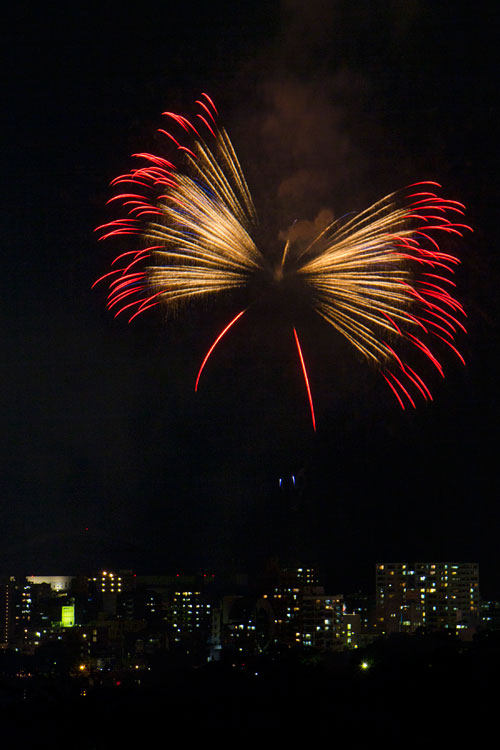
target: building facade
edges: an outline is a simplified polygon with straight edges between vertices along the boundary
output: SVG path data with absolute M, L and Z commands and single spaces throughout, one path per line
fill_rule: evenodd
M 434 630 L 454 630 L 475 625 L 479 621 L 480 606 L 479 583 L 479 571 L 477 563 L 445 562 L 376 563 L 376 590 L 377 630 L 380 635 L 401 632 L 413 633 L 419 628 Z

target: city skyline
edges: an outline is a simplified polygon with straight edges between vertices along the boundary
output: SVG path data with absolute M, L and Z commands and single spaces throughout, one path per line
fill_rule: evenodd
M 99 629 L 107 631 L 116 622 L 130 623 L 128 629 L 144 640 L 144 630 L 163 634 L 162 649 L 190 648 L 192 634 L 198 634 L 199 663 L 220 659 L 223 651 L 238 643 L 240 651 L 261 653 L 271 646 L 287 645 L 294 648 L 314 648 L 322 652 L 355 649 L 394 634 L 412 635 L 444 631 L 469 642 L 484 630 L 497 630 L 499 602 L 480 598 L 479 565 L 468 562 L 376 562 L 374 587 L 369 591 L 328 590 L 318 570 L 307 566 L 283 565 L 271 560 L 265 570 L 252 571 L 250 575 L 165 574 L 139 575 L 130 570 L 103 570 L 93 573 L 76 575 L 0 576 L 0 629 L 2 648 L 32 654 L 55 638 L 60 641 L 72 629 L 80 633 L 84 650 L 97 640 Z M 85 658 L 101 669 L 105 662 L 118 669 L 124 657 L 107 650 L 107 635 L 99 646 L 92 647 Z
M 484 712 L 489 723 L 496 700 L 491 685 L 498 668 L 500 601 L 481 602 L 480 610 L 466 612 L 479 573 L 474 563 L 376 563 L 378 595 L 327 593 L 318 571 L 306 566 L 273 567 L 257 582 L 247 584 L 241 579 L 219 584 L 212 577 L 165 575 L 134 576 L 130 571 L 103 570 L 85 576 L 0 577 L 0 705 L 3 710 L 3 737 L 39 742 L 67 739 L 71 727 L 84 747 L 108 746 L 112 738 L 125 747 L 137 744 L 153 711 L 166 719 L 195 719 L 207 726 L 282 726 L 293 719 L 294 726 L 329 726 L 338 719 L 337 736 L 351 737 L 399 737 L 408 727 L 407 705 L 420 714 L 429 703 L 440 708 L 431 729 L 462 737 L 471 727 L 477 735 L 477 718 Z M 438 613 L 422 626 L 420 606 L 409 610 L 412 601 Z M 396 608 L 390 592 L 399 589 L 404 582 L 404 594 Z M 454 592 L 464 593 L 460 603 Z

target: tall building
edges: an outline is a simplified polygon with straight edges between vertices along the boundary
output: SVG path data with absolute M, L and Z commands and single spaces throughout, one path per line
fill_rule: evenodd
M 320 586 L 314 587 L 305 587 L 302 594 L 295 635 L 295 643 L 307 646 L 312 646 L 321 650 L 329 650 L 341 645 L 342 641 L 343 610 L 344 604 L 343 595 L 328 595 L 324 593 L 324 588 Z
M 360 591 L 345 595 L 345 609 L 344 618 L 346 642 L 347 645 L 365 646 L 370 644 L 376 636 L 376 615 L 375 596 L 372 594 L 367 594 Z M 351 628 L 348 627 L 350 621 Z M 353 631 L 350 635 L 349 630 Z
M 167 610 L 167 620 L 172 627 L 174 642 L 180 642 L 190 636 L 194 635 L 208 638 L 208 634 L 211 626 L 211 606 L 207 599 L 205 594 L 200 590 L 185 590 L 172 592 Z
M 15 588 L 15 578 L 11 577 L 0 581 L 0 648 L 6 648 L 12 639 L 13 627 L 15 612 L 15 600 L 14 596 Z
M 89 595 L 96 598 L 97 605 L 101 611 L 109 615 L 116 615 L 120 597 L 125 592 L 132 591 L 135 587 L 135 579 L 131 570 L 124 570 L 114 571 L 104 570 L 88 580 Z
M 479 587 L 479 572 L 477 563 L 438 562 L 424 562 L 406 563 L 395 562 L 391 563 L 376 563 L 376 589 L 377 629 L 380 635 L 396 632 L 412 632 L 421 627 L 433 630 L 449 629 L 456 630 L 464 626 L 474 625 L 478 621 L 480 604 Z
M 334 648 L 341 644 L 342 630 L 342 619 L 344 604 L 342 596 L 325 594 L 324 588 L 318 584 L 318 572 L 312 567 L 287 567 L 280 569 L 271 592 L 263 594 L 263 599 L 270 602 L 274 615 L 274 641 L 292 646 L 310 646 L 323 650 Z
M 316 572 L 313 568 L 299 567 L 286 567 L 279 570 L 271 591 L 265 593 L 263 597 L 271 601 L 274 612 L 275 638 L 277 642 L 293 645 L 297 644 L 297 634 L 300 629 L 298 624 L 301 611 L 302 598 L 306 587 L 318 585 L 318 577 Z

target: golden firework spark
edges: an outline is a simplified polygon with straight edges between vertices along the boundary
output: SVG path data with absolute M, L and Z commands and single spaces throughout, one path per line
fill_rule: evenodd
M 440 248 L 439 241 L 444 235 L 460 235 L 468 226 L 456 220 L 465 213 L 463 204 L 438 196 L 439 183 L 421 182 L 389 195 L 357 215 L 331 223 L 303 251 L 294 255 L 290 241 L 286 241 L 280 265 L 273 274 L 277 281 L 294 274 L 305 282 L 313 309 L 379 369 L 403 409 L 406 401 L 415 406 L 412 390 L 431 400 L 430 388 L 402 356 L 408 345 L 427 357 L 443 376 L 443 366 L 429 346 L 439 338 L 463 361 L 453 341 L 459 329 L 466 331 L 459 317 L 466 313 L 447 288 L 455 286 L 452 277 L 458 259 Z M 247 286 L 251 278 L 268 265 L 252 238 L 256 225 L 256 213 L 246 181 L 227 133 L 216 125 L 217 111 L 209 96 L 204 93 L 197 103 L 200 109 L 196 116 L 212 143 L 210 147 L 189 119 L 170 112 L 164 113 L 174 128 L 193 143 L 188 147 L 169 131 L 159 130 L 182 154 L 185 162 L 182 172 L 167 158 L 147 153 L 135 154 L 144 164 L 113 180 L 112 186 L 130 186 L 110 199 L 123 205 L 128 215 L 100 227 L 101 239 L 123 235 L 139 237 L 140 248 L 124 251 L 112 263 L 117 267 L 100 278 L 109 280 L 108 307 L 118 314 L 129 310 L 130 320 L 151 307 L 161 304 L 170 309 L 201 297 Z M 313 425 L 315 420 L 310 386 L 296 328 L 293 331 L 306 383 Z M 197 388 L 202 370 L 216 344 L 247 310 L 239 311 L 217 338 L 202 363 L 195 383 Z

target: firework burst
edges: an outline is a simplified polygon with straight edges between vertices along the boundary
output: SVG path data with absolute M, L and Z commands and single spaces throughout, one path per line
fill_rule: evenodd
M 438 196 L 441 186 L 435 182 L 420 182 L 387 196 L 359 214 L 330 223 L 307 247 L 295 252 L 287 240 L 279 267 L 272 270 L 251 237 L 256 227 L 256 214 L 252 199 L 229 137 L 217 124 L 217 109 L 206 93 L 197 102 L 199 109 L 193 121 L 172 112 L 164 112 L 170 128 L 158 130 L 167 143 L 181 156 L 182 170 L 165 157 L 148 153 L 134 154 L 141 164 L 110 183 L 118 191 L 108 202 L 120 204 L 126 215 L 98 228 L 100 239 L 126 237 L 134 246 L 115 257 L 112 270 L 97 280 L 109 282 L 108 307 L 116 316 L 127 313 L 129 321 L 157 304 L 171 310 L 193 300 L 248 286 L 256 274 L 270 271 L 277 283 L 293 276 L 301 281 L 314 310 L 343 336 L 378 369 L 401 406 L 415 406 L 416 395 L 431 401 L 431 392 L 421 376 L 407 361 L 414 362 L 409 350 L 428 360 L 444 376 L 443 365 L 431 347 L 440 340 L 463 362 L 454 340 L 458 332 L 466 330 L 461 321 L 466 313 L 451 292 L 455 285 L 452 279 L 458 259 L 440 248 L 441 239 L 451 235 L 463 236 L 464 204 Z M 292 328 L 305 381 L 314 429 L 315 418 L 310 385 L 297 331 Z M 217 337 L 203 361 L 196 379 L 195 391 L 205 364 L 219 341 L 247 310 L 240 310 Z

